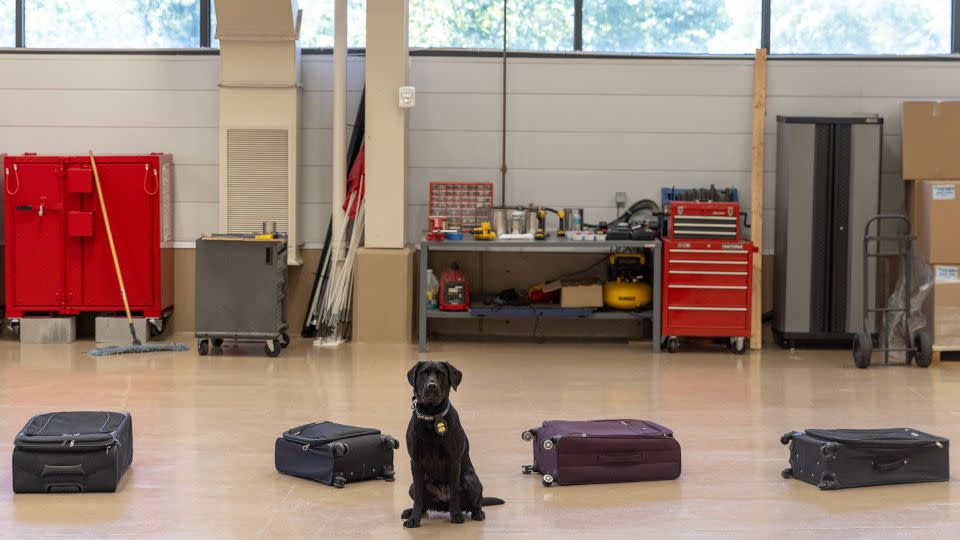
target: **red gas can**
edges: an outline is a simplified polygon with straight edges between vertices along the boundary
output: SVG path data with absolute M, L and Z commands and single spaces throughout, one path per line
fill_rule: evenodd
M 17 319 L 27 315 L 71 315 L 83 312 L 123 312 L 123 305 L 95 188 L 89 156 L 64 157 L 23 155 L 4 157 L 6 290 L 6 312 L 8 319 Z M 104 199 L 111 222 L 130 307 L 136 316 L 154 319 L 155 325 L 169 316 L 173 308 L 173 256 L 172 186 L 174 171 L 172 156 L 164 153 L 136 156 L 105 156 L 96 158 Z

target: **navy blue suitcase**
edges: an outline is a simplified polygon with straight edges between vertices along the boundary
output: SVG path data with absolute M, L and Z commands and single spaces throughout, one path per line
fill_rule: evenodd
M 380 478 L 390 482 L 394 480 L 393 458 L 395 450 L 399 448 L 399 442 L 391 436 L 382 434 L 378 429 L 344 425 L 324 421 L 303 425 L 284 432 L 275 442 L 275 464 L 278 472 L 312 480 L 339 488 L 350 482 Z
M 34 416 L 15 437 L 12 463 L 13 489 L 15 493 L 106 492 L 115 492 L 122 477 L 131 464 L 133 456 L 132 418 L 128 412 L 80 411 L 47 413 Z

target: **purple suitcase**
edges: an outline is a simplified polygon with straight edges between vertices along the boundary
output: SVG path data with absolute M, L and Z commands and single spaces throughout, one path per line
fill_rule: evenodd
M 681 471 L 681 448 L 670 429 L 649 421 L 629 419 L 607 420 L 575 421 L 552 420 L 543 422 L 542 426 L 523 432 L 522 439 L 533 442 L 534 465 L 523 466 L 524 475 L 535 471 L 543 475 L 542 480 L 546 487 L 555 483 L 563 485 L 661 480 L 677 479 Z

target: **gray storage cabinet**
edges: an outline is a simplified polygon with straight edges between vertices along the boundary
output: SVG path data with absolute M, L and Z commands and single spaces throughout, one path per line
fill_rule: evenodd
M 266 354 L 276 357 L 288 343 L 286 313 L 287 247 L 286 238 L 259 240 L 251 238 L 212 237 L 200 237 L 196 242 L 196 334 L 199 354 L 204 355 L 213 347 L 219 347 L 225 339 L 231 339 L 264 342 Z
M 875 259 L 864 277 L 863 235 L 866 221 L 880 211 L 880 179 L 883 121 L 878 115 L 854 115 L 841 117 L 778 117 L 775 222 L 775 261 L 774 330 L 783 346 L 790 347 L 799 342 L 851 342 L 854 333 L 863 329 L 863 279 L 868 279 L 870 294 L 876 295 Z

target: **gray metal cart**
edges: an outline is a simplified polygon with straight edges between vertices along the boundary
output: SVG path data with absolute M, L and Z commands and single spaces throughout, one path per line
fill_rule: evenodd
M 200 355 L 207 355 L 211 347 L 220 347 L 225 339 L 265 342 L 266 355 L 276 357 L 289 343 L 286 318 L 287 243 L 285 238 L 258 239 L 246 236 L 210 235 L 199 238 L 196 242 L 196 327 L 197 347 Z

